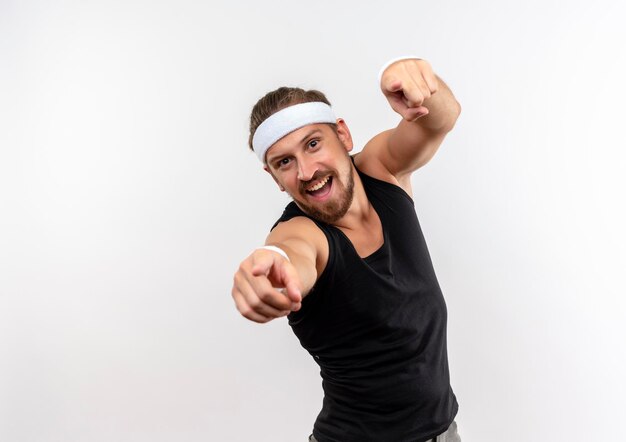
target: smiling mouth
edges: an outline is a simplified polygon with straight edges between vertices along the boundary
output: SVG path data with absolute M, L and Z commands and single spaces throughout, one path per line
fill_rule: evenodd
M 328 176 L 314 185 L 304 190 L 306 193 L 314 197 L 323 197 L 327 195 L 330 191 L 332 183 L 332 176 Z

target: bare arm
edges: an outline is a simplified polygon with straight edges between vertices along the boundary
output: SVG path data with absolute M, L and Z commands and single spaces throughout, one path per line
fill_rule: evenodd
M 453 128 L 461 110 L 460 106 L 449 88 L 433 71 L 429 63 L 424 60 L 411 59 L 397 62 L 386 69 L 381 80 L 381 88 L 391 106 L 403 119 L 396 128 L 381 133 L 368 142 L 359 157 L 359 167 L 389 181 L 395 181 L 406 187 L 410 174 L 425 164 L 433 157 L 449 131 Z
M 289 260 L 273 250 L 257 249 L 242 261 L 234 277 L 232 295 L 238 310 L 246 318 L 256 322 L 263 323 L 300 309 L 302 298 L 308 294 L 324 267 L 328 258 L 328 244 L 323 234 L 311 221 L 304 218 L 295 218 L 277 226 L 267 238 L 266 244 L 277 246 L 287 253 Z

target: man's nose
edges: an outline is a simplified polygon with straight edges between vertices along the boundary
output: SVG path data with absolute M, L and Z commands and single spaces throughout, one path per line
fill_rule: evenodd
M 298 162 L 298 179 L 301 181 L 307 181 L 311 180 L 317 171 L 317 167 L 314 162 L 300 159 Z

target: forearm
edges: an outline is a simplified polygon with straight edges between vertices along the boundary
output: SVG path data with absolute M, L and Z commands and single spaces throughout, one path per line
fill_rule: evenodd
M 421 166 L 430 160 L 447 134 L 452 130 L 461 112 L 460 105 L 447 85 L 437 76 L 439 90 L 430 97 L 424 100 L 423 105 L 429 111 L 427 115 L 421 117 L 414 121 L 409 121 L 402 119 L 396 128 L 392 130 L 389 136 L 388 146 L 391 151 L 391 155 Z
M 384 72 L 381 86 L 392 108 L 403 117 L 398 126 L 374 139 L 372 145 L 374 154 L 382 165 L 396 178 L 414 171 L 428 162 L 435 154 L 447 134 L 454 126 L 461 110 L 460 105 L 445 82 L 433 73 L 429 64 L 423 60 L 408 60 L 393 65 Z

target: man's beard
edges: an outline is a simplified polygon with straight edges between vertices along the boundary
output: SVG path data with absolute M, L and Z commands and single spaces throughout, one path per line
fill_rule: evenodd
M 303 211 L 308 215 L 327 224 L 332 224 L 339 220 L 346 214 L 352 203 L 354 194 L 354 180 L 352 168 L 350 168 L 346 185 L 340 195 L 339 199 L 333 201 L 329 201 L 316 206 L 309 205 L 306 202 L 294 199 Z M 332 186 L 344 186 L 340 183 L 337 175 L 333 175 L 332 182 Z M 339 187 L 332 190 L 341 190 Z M 310 181 L 315 181 L 315 177 Z M 302 189 L 306 186 L 301 186 Z

